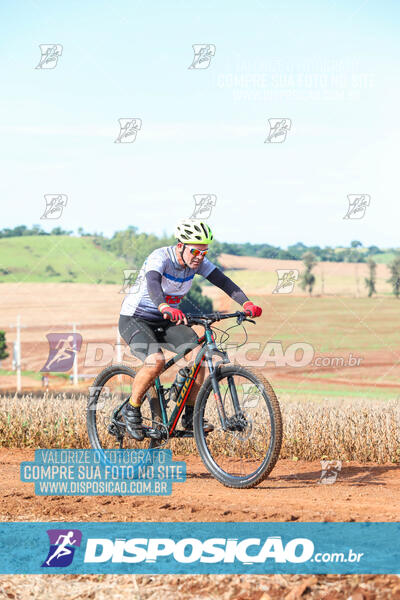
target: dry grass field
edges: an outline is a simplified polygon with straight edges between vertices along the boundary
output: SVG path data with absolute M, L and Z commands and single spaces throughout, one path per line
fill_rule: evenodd
M 292 400 L 280 402 L 284 429 L 281 458 L 315 461 L 325 457 L 347 461 L 386 463 L 400 463 L 400 405 L 395 401 L 355 400 L 336 400 L 328 399 L 324 402 Z M 86 394 L 49 393 L 38 399 L 27 395 L 20 398 L 0 394 L 0 448 L 90 448 L 86 427 L 86 408 L 87 398 Z M 187 456 L 197 453 L 193 439 L 170 439 L 169 446 L 175 454 Z M 241 452 L 244 458 L 262 458 L 265 441 L 259 430 L 247 453 Z M 218 437 L 215 444 L 208 442 L 214 452 L 227 451 L 222 447 L 218 447 Z
M 279 575 L 260 576 L 240 575 L 183 575 L 179 576 L 165 575 L 144 576 L 126 575 L 55 575 L 51 576 L 33 575 L 17 575 L 0 578 L 0 597 L 18 600 L 34 600 L 51 596 L 55 600 L 72 600 L 85 599 L 106 600 L 128 598 L 135 600 L 229 600 L 296 600 L 302 598 L 313 600 L 400 600 L 400 581 L 397 576 L 351 575 Z

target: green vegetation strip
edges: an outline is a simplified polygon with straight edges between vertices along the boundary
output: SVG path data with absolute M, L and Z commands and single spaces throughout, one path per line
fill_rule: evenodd
M 35 371 L 21 371 L 21 375 L 29 377 L 36 380 L 40 380 L 45 373 L 39 373 Z M 47 375 L 53 377 L 57 377 L 65 379 L 69 379 L 70 375 L 71 374 L 65 373 L 48 372 Z M 0 369 L 0 376 L 16 376 L 16 371 Z
M 374 388 L 372 384 L 370 389 L 362 388 L 336 387 L 322 388 L 315 386 L 311 387 L 306 385 L 298 384 L 281 383 L 270 381 L 277 395 L 287 394 L 292 395 L 321 397 L 342 398 L 346 397 L 364 399 L 364 398 L 373 399 L 394 400 L 399 396 L 397 387 L 393 385 L 393 389 L 389 388 Z

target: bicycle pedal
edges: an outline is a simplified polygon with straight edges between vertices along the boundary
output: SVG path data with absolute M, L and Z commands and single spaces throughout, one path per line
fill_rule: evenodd
M 172 437 L 176 437 L 183 438 L 183 437 L 188 438 L 193 438 L 194 436 L 194 434 L 192 430 L 175 430 L 172 435 Z
M 161 439 L 163 438 L 162 433 L 160 430 L 158 430 L 150 428 L 143 428 L 143 429 L 145 436 L 153 439 Z
M 183 430 L 182 433 L 182 437 L 192 438 L 194 437 L 194 433 L 193 430 Z

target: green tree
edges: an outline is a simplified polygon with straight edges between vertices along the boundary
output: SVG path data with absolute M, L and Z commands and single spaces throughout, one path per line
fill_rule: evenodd
M 376 294 L 376 286 L 375 288 L 376 280 L 376 271 L 377 265 L 375 261 L 371 258 L 367 261 L 369 272 L 369 277 L 365 277 L 365 284 L 368 290 L 368 297 L 371 297 L 375 292 Z
M 70 231 L 64 230 L 60 227 L 58 226 L 51 230 L 51 235 L 70 235 L 74 232 L 72 231 Z
M 400 255 L 397 255 L 393 260 L 388 266 L 391 273 L 391 277 L 387 280 L 392 286 L 393 292 L 396 298 L 398 298 L 400 293 Z
M 311 252 L 305 252 L 302 256 L 302 260 L 305 267 L 305 271 L 301 275 L 300 282 L 300 286 L 303 290 L 307 289 L 310 295 L 311 296 L 314 285 L 316 280 L 314 275 L 311 270 L 316 266 L 317 262 L 316 256 Z
M 355 240 L 351 242 L 351 248 L 353 248 L 362 247 L 362 243 L 359 241 Z
M 351 248 L 353 249 L 348 249 L 345 251 L 346 257 L 346 262 L 355 262 L 353 263 L 365 262 L 365 259 L 362 253 L 355 248 Z
M 306 252 L 307 248 L 302 242 L 297 242 L 296 244 L 288 246 L 288 250 L 292 255 L 296 257 L 296 259 L 300 259 L 302 255 Z
M 7 346 L 6 342 L 5 333 L 4 331 L 0 331 L 0 360 L 5 359 L 10 355 L 8 354 L 10 353 L 6 352 Z

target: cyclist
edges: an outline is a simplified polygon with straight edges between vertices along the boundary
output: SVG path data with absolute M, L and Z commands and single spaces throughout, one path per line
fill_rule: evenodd
M 123 409 L 123 414 L 127 430 L 132 437 L 139 441 L 144 439 L 141 412 L 141 399 L 165 366 L 165 359 L 160 346 L 177 353 L 187 348 L 197 346 L 197 336 L 194 330 L 188 326 L 186 316 L 178 307 L 184 296 L 189 292 L 195 274 L 200 274 L 241 305 L 248 316 L 257 317 L 261 315 L 262 309 L 251 302 L 241 289 L 205 256 L 213 239 L 212 231 L 206 222 L 195 219 L 188 219 L 178 223 L 175 231 L 176 245 L 158 248 L 152 252 L 145 261 L 134 285 L 129 289 L 121 307 L 119 323 L 119 330 L 122 337 L 129 346 L 132 354 L 143 360 L 143 366 L 134 378 L 130 399 Z M 185 412 L 182 418 L 182 426 L 187 430 L 193 430 L 193 406 L 204 377 L 204 369 L 200 369 L 198 376 L 193 386 L 185 407 Z M 212 431 L 212 425 L 204 423 L 205 431 Z

